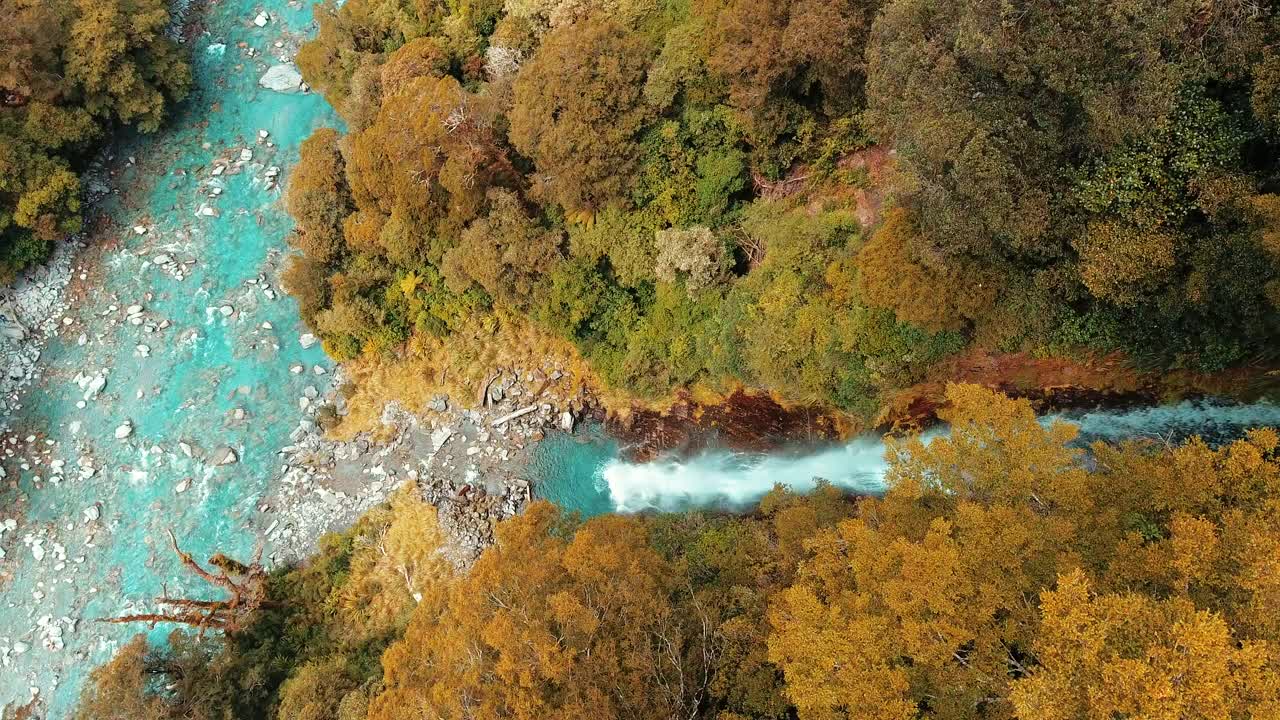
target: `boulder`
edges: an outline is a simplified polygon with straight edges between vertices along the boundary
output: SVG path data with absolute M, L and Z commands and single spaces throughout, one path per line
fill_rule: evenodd
M 269 68 L 259 80 L 259 85 L 265 89 L 288 94 L 300 92 L 303 81 L 302 75 L 294 64 L 289 63 L 275 65 Z
M 575 419 L 572 412 L 565 410 L 560 417 L 560 429 L 567 433 L 573 432 L 575 424 Z
M 130 421 L 127 420 L 117 427 L 114 432 L 115 438 L 121 440 L 128 438 L 133 432 L 133 427 Z
M 239 459 L 235 450 L 228 446 L 224 446 L 213 452 L 211 457 L 212 463 L 216 466 L 222 466 L 236 463 Z
M 453 435 L 452 429 L 445 427 L 440 427 L 431 433 L 432 452 L 438 452 Z

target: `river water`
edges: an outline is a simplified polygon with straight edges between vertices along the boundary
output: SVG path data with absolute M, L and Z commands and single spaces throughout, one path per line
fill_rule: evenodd
M 331 368 L 318 347 L 302 348 L 296 305 L 276 290 L 274 277 L 290 226 L 277 189 L 268 189 L 267 168 L 275 165 L 287 177 L 300 143 L 315 127 L 339 123 L 322 99 L 313 95 L 282 95 L 258 89 L 257 80 L 293 34 L 309 32 L 311 2 L 221 0 L 208 6 L 204 35 L 192 43 L 197 89 L 165 130 L 125 142 L 118 154 L 138 159 L 115 176 L 120 195 L 106 203 L 120 246 L 104 253 L 93 287 L 69 314 L 73 322 L 43 353 L 45 382 L 31 393 L 12 425 L 38 437 L 33 447 L 19 448 L 5 466 L 21 491 L 0 496 L 0 516 L 17 507 L 17 527 L 0 537 L 7 552 L 0 564 L 0 705 L 26 702 L 36 690 L 52 719 L 69 715 L 89 669 L 106 658 L 138 628 L 96 624 L 91 619 L 125 613 L 167 587 L 174 594 L 206 592 L 177 563 L 164 541 L 164 529 L 172 528 L 186 549 L 200 559 L 218 549 L 245 558 L 277 516 L 261 509 L 278 469 L 275 455 L 301 417 L 297 400 L 308 386 L 323 385 Z M 759 456 L 713 451 L 695 457 L 637 465 L 620 461 L 618 444 L 591 426 L 575 435 L 554 435 L 537 448 L 530 473 L 541 495 L 588 516 L 613 511 L 745 506 L 779 482 L 803 489 L 819 476 L 856 492 L 883 490 L 883 444 L 870 436 L 842 445 Z M 1210 431 L 1218 439 L 1238 435 L 1245 426 L 1280 423 L 1280 408 L 1267 404 L 1239 407 L 1187 404 L 1169 408 L 1074 417 L 1091 439 Z M 232 447 L 240 462 L 222 467 L 212 463 L 216 448 Z M 107 379 L 97 396 L 86 400 L 92 376 Z M 251 22 L 264 9 L 273 19 L 264 29 Z M 129 320 L 129 306 L 142 305 L 137 324 Z M 116 431 L 127 419 L 133 430 L 117 440 Z M 257 140 L 264 129 L 273 148 Z M 196 214 L 206 204 L 217 216 Z M 253 157 L 236 165 L 246 147 Z M 215 177 L 216 163 L 231 168 Z
M 536 494 L 587 517 L 609 512 L 678 511 L 696 508 L 735 510 L 746 509 L 779 483 L 802 492 L 812 488 L 817 477 L 856 494 L 877 494 L 885 491 L 885 445 L 878 435 L 863 435 L 846 443 L 817 448 L 794 448 L 765 455 L 713 449 L 690 457 L 673 456 L 646 463 L 630 463 L 620 458 L 620 446 L 597 427 L 588 428 L 575 436 L 556 434 L 535 448 L 531 472 Z M 1169 406 L 1061 414 L 1041 419 L 1046 423 L 1058 418 L 1079 425 L 1079 444 L 1137 438 L 1177 442 L 1198 435 L 1214 445 L 1241 437 L 1247 429 L 1262 426 L 1280 427 L 1280 406 L 1269 402 L 1242 404 L 1201 401 L 1187 401 Z M 929 435 L 941 435 L 946 429 L 929 430 Z
M 0 564 L 0 705 L 28 701 L 36 688 L 52 719 L 68 716 L 88 670 L 139 628 L 93 623 L 92 618 L 115 615 L 160 593 L 164 582 L 174 594 L 207 592 L 178 566 L 163 537 L 168 527 L 197 559 L 219 549 L 243 557 L 251 553 L 269 518 L 258 509 L 278 468 L 274 455 L 302 416 L 297 401 L 308 385 L 323 387 L 331 367 L 318 346 L 302 348 L 296 304 L 276 288 L 274 275 L 291 226 L 277 189 L 269 189 L 267 168 L 277 166 L 286 177 L 302 140 L 317 126 L 339 124 L 319 95 L 282 95 L 258 88 L 259 76 L 289 50 L 289 34 L 310 32 L 312 4 L 274 0 L 218 0 L 207 5 L 203 35 L 192 42 L 196 89 L 166 128 L 153 135 L 126 140 L 117 152 L 118 160 L 133 155 L 137 164 L 121 164 L 112 184 L 120 192 L 105 202 L 120 246 L 104 253 L 90 291 L 68 314 L 73 321 L 42 355 L 45 382 L 29 393 L 12 426 L 38 436 L 34 449 L 21 449 L 5 464 L 22 493 L 0 495 L 0 515 L 18 508 L 17 527 L 0 538 L 8 550 Z M 216 467 L 214 451 L 225 446 L 235 450 L 240 462 Z M 86 401 L 87 379 L 104 373 L 106 382 L 97 397 Z M 264 9 L 272 18 L 265 28 L 252 21 Z M 119 440 L 115 430 L 127 420 L 134 430 Z M 128 319 L 130 305 L 142 305 L 136 324 Z M 215 216 L 197 214 L 203 204 L 217 211 Z M 229 167 L 216 177 L 211 169 L 220 162 Z M 253 158 L 238 164 L 246 147 Z

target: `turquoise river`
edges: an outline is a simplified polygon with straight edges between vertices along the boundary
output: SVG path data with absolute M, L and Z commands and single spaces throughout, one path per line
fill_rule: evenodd
M 111 185 L 117 191 L 104 202 L 118 245 L 94 257 L 89 287 L 67 315 L 73 322 L 42 353 L 44 381 L 29 393 L 12 427 L 39 435 L 51 452 L 40 466 L 30 462 L 18 481 L 27 505 L 0 569 L 7 577 L 0 596 L 0 705 L 24 703 L 37 692 L 49 719 L 68 716 L 88 670 L 139 628 L 92 623 L 159 594 L 166 581 L 171 592 L 202 591 L 179 567 L 164 538 L 169 527 L 198 559 L 217 549 L 242 556 L 251 554 L 266 521 L 259 509 L 277 466 L 273 456 L 299 421 L 298 398 L 329 364 L 319 346 L 302 348 L 296 305 L 275 287 L 275 271 L 291 226 L 268 168 L 279 167 L 286 178 L 301 143 L 315 127 L 339 123 L 323 99 L 315 94 L 281 94 L 259 88 L 259 77 L 311 29 L 311 2 L 215 0 L 202 12 L 204 32 L 190 42 L 196 87 L 164 129 L 152 135 L 126 140 L 116 148 Z M 105 386 L 87 403 L 84 378 L 105 372 Z M 233 448 L 240 462 L 218 467 L 209 457 L 222 447 Z M 64 648 L 48 648 L 49 628 L 56 625 Z M 127 319 L 131 305 L 142 305 L 139 325 Z M 134 431 L 118 440 L 115 430 L 127 421 Z M 270 19 L 264 28 L 252 22 L 264 10 Z M 194 448 L 190 458 L 178 443 Z M 245 148 L 253 158 L 240 163 Z
M 190 42 L 197 87 L 166 128 L 155 134 L 123 140 L 111 161 L 113 194 L 96 210 L 111 217 L 106 248 L 85 253 L 90 270 L 64 328 L 42 353 L 43 380 L 24 397 L 24 407 L 9 423 L 27 438 L 5 465 L 19 486 L 0 497 L 0 509 L 18 508 L 15 527 L 0 526 L 0 639 L 0 708 L 37 700 L 46 718 L 69 716 L 89 671 L 139 628 L 93 622 L 142 607 L 166 588 L 174 595 L 205 592 L 180 566 L 164 540 L 170 528 L 197 559 L 219 550 L 245 558 L 260 544 L 270 523 L 289 521 L 267 505 L 279 467 L 276 455 L 302 417 L 297 403 L 305 388 L 332 378 L 332 368 L 317 345 L 303 347 L 296 305 L 275 286 L 291 226 L 280 193 L 303 139 L 318 127 L 340 123 L 320 97 L 312 94 L 280 94 L 259 88 L 258 79 L 312 29 L 310 0 L 211 0 L 202 14 L 203 33 Z M 878 438 L 762 456 L 719 451 L 639 465 L 619 460 L 619 446 L 598 428 L 588 427 L 573 435 L 553 435 L 537 447 L 529 472 L 537 494 L 589 516 L 610 511 L 745 506 L 779 482 L 805 489 L 819 476 L 858 493 L 883 490 L 884 447 Z M 1280 407 L 1264 402 L 1242 407 L 1199 403 L 1072 416 L 1090 440 L 1146 435 L 1176 439 L 1195 432 L 1231 438 L 1252 425 L 1280 425 Z M 218 464 L 228 447 L 239 462 Z M 265 11 L 264 27 L 253 21 Z

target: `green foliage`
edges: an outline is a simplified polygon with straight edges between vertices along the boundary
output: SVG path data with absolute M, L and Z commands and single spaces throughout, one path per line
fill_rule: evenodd
M 1219 102 L 1196 93 L 1186 93 L 1172 112 L 1155 127 L 1123 144 L 1114 151 L 1086 166 L 1074 193 L 1077 202 L 1091 214 L 1117 216 L 1142 228 L 1177 227 L 1197 206 L 1195 192 L 1196 181 L 1213 173 L 1233 169 L 1238 165 L 1243 145 L 1247 136 Z
M 319 10 L 320 34 L 299 56 L 304 75 L 349 119 L 350 137 L 318 139 L 296 175 L 301 248 L 312 263 L 291 270 L 307 319 L 339 357 L 391 350 L 416 332 L 445 337 L 469 317 L 489 328 L 515 313 L 574 343 L 609 388 L 653 399 L 692 383 L 721 388 L 744 382 L 801 401 L 872 414 L 884 393 L 921 380 L 931 364 L 971 343 L 1002 350 L 1067 353 L 1123 350 L 1145 365 L 1215 369 L 1274 355 L 1280 326 L 1280 223 L 1258 203 L 1274 181 L 1275 27 L 1243 5 L 1090 0 L 1012 10 L 983 0 L 782 0 L 525 0 L 431 3 L 402 0 L 354 0 Z M 79 137 L 76 117 L 56 122 L 72 144 Z
M 1270 21 L 1239 6 L 1218 5 L 1202 10 L 1188 4 L 1137 0 L 1121 3 L 1087 1 L 1030 7 L 1014 20 L 1007 9 L 989 3 L 898 0 L 877 21 L 868 50 L 869 123 L 879 141 L 894 143 L 905 161 L 898 198 L 920 231 L 901 251 L 944 276 L 974 267 L 1000 278 L 1000 295 L 985 315 L 972 317 L 978 338 L 1022 338 L 1019 347 L 1062 349 L 1062 343 L 1083 343 L 1095 350 L 1125 349 L 1152 366 L 1173 362 L 1208 370 L 1274 353 L 1276 326 L 1263 318 L 1271 304 L 1265 290 L 1279 271 L 1275 257 L 1256 251 L 1241 236 L 1257 232 L 1246 208 L 1267 185 L 1274 148 L 1260 141 L 1269 128 L 1275 30 Z M 1235 246 L 1248 260 L 1228 261 L 1236 273 L 1224 272 L 1214 246 Z M 876 286 L 878 304 L 895 307 L 912 301 L 891 296 L 890 286 Z M 1022 328 L 1005 307 L 1010 300 L 1025 308 Z M 1230 296 L 1231 309 L 1213 304 Z
M 713 111 L 687 110 L 679 121 L 670 120 L 655 125 L 642 141 L 643 157 L 632 194 L 633 204 L 644 207 L 666 226 L 679 227 L 700 224 L 716 227 L 731 219 L 736 198 L 747 186 L 747 156 L 743 149 L 743 140 L 733 121 L 722 108 Z

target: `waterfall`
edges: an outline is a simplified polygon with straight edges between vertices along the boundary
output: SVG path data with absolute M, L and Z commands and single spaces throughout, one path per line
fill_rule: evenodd
M 859 437 L 846 444 L 808 453 L 784 453 L 754 456 L 722 450 L 707 452 L 685 460 L 669 459 L 640 464 L 612 460 L 601 470 L 601 477 L 607 488 L 613 507 L 619 512 L 633 512 L 647 509 L 678 510 L 693 507 L 744 508 L 756 502 L 776 484 L 784 484 L 799 492 L 810 491 L 819 477 L 851 492 L 878 493 L 884 490 L 884 475 L 887 469 L 884 443 L 875 437 Z
M 863 435 L 841 445 L 818 448 L 794 448 L 769 454 L 750 454 L 714 448 L 688 458 L 666 458 L 646 463 L 630 463 L 619 458 L 616 444 L 596 438 L 575 441 L 566 436 L 548 445 L 554 466 L 539 481 L 539 494 L 588 515 L 606 511 L 635 512 L 652 509 L 674 511 L 692 508 L 744 509 L 751 506 L 778 483 L 802 492 L 812 489 L 818 477 L 852 493 L 883 493 L 886 470 L 885 445 L 879 436 Z M 1101 440 L 1115 442 L 1131 437 L 1180 442 L 1196 435 L 1215 445 L 1238 438 L 1250 427 L 1280 426 L 1280 405 L 1264 402 L 1246 405 L 1186 400 L 1176 405 L 1120 410 L 1066 413 L 1042 417 L 1044 423 L 1062 419 L 1080 426 L 1080 444 Z M 935 428 L 929 435 L 945 435 L 946 428 Z

